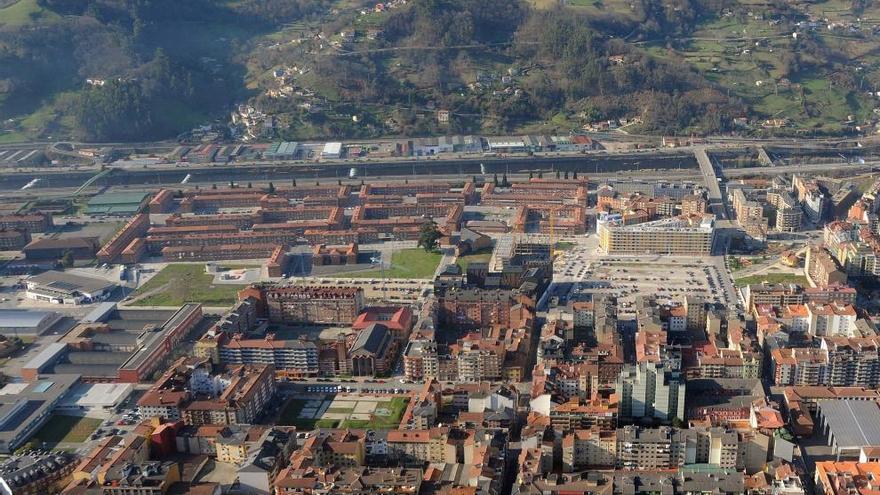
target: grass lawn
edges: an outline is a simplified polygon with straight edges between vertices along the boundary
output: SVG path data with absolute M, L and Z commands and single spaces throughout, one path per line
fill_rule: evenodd
M 209 306 L 231 306 L 237 299 L 237 293 L 244 286 L 237 284 L 225 284 L 213 285 L 213 275 L 205 273 L 204 264 L 169 264 L 135 292 L 135 297 L 159 289 L 159 291 L 136 302 L 135 306 L 179 306 L 187 302 L 199 302 Z
M 406 409 L 408 403 L 408 399 L 403 397 L 393 397 L 391 401 L 377 404 L 377 409 L 385 409 L 389 410 L 391 414 L 387 416 L 378 415 L 374 413 L 371 420 L 346 420 L 341 423 L 341 427 L 346 428 L 392 429 L 398 428 L 403 414 Z
M 806 276 L 797 274 L 787 273 L 768 273 L 736 278 L 734 281 L 735 285 L 740 287 L 752 284 L 759 284 L 765 281 L 772 284 L 783 283 L 792 283 L 804 286 L 808 286 L 808 282 Z
M 397 429 L 408 403 L 408 399 L 404 397 L 394 397 L 390 401 L 379 403 L 376 409 L 385 409 L 391 412 L 388 416 L 373 414 L 371 420 L 343 420 L 324 418 L 318 419 L 300 418 L 299 415 L 306 403 L 306 400 L 291 399 L 283 409 L 278 420 L 278 425 L 295 426 L 300 429 L 307 430 L 318 428 L 359 428 L 382 429 Z M 326 413 L 351 413 L 352 409 L 340 409 L 328 409 Z
M 456 264 L 461 268 L 462 272 L 466 272 L 469 265 L 474 262 L 481 262 L 486 263 L 490 261 L 492 253 L 492 249 L 490 248 L 478 252 L 460 256 L 456 260 Z
M 100 419 L 60 415 L 53 415 L 43 427 L 34 435 L 33 440 L 46 443 L 52 445 L 60 443 L 81 443 L 87 440 L 90 435 L 100 426 L 102 421 Z
M 419 248 L 405 249 L 393 253 L 391 267 L 384 269 L 385 278 L 397 278 L 428 279 L 432 278 L 442 257 L 441 253 L 435 252 L 427 252 L 423 249 Z M 340 276 L 355 278 L 382 278 L 382 270 L 376 269 L 374 270 L 360 271 L 342 274 Z
M 302 429 L 313 429 L 315 426 L 316 420 L 312 419 L 305 419 L 298 417 L 306 402 L 305 400 L 291 399 L 284 407 L 279 415 L 278 424 L 286 426 L 295 426 Z
M 0 24 L 7 26 L 20 26 L 41 18 L 53 20 L 61 17 L 58 15 L 39 6 L 36 0 L 20 0 L 0 9 Z

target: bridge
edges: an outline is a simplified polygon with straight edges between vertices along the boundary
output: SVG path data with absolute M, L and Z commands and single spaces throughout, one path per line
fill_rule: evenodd
M 701 173 L 708 190 L 708 199 L 710 211 L 715 214 L 717 218 L 724 220 L 729 218 L 725 202 L 721 192 L 720 181 L 715 169 L 706 151 L 706 147 L 698 147 L 693 151 L 700 168 Z
M 765 166 L 772 167 L 775 165 L 772 159 L 763 146 L 759 146 L 757 149 L 758 155 L 758 162 Z
M 86 189 L 93 184 L 99 179 L 110 174 L 112 171 L 112 169 L 108 168 L 101 171 L 97 174 L 91 177 L 78 188 L 72 195 L 74 197 L 78 196 Z

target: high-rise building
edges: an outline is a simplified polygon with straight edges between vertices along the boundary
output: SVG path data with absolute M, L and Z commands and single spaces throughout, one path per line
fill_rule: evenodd
M 657 363 L 650 361 L 644 361 L 634 365 L 625 365 L 617 380 L 616 391 L 620 401 L 620 417 L 636 419 L 645 418 L 651 418 L 663 421 L 671 421 L 675 418 L 683 418 L 685 414 L 684 404 L 685 398 L 685 378 L 678 369 L 670 369 L 667 363 Z

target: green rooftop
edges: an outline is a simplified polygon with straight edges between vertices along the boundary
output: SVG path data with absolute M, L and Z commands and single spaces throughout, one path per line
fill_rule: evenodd
M 125 215 L 129 215 L 137 213 L 142 207 L 151 194 L 147 192 L 140 191 L 136 192 L 117 192 L 100 194 L 92 198 L 87 204 L 86 213 L 90 215 L 102 214 Z

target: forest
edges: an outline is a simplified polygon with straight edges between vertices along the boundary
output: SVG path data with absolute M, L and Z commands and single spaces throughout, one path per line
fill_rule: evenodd
M 812 14 L 794 2 L 772 1 L 761 14 L 735 0 L 600 0 L 577 7 L 553 0 L 412 0 L 379 12 L 370 1 L 344 0 L 0 0 L 0 117 L 3 123 L 0 141 L 62 136 L 89 141 L 142 141 L 173 138 L 197 125 L 228 122 L 230 111 L 240 104 L 250 105 L 278 121 L 275 138 L 307 139 L 451 133 L 572 132 L 584 123 L 616 119 L 638 121 L 638 132 L 662 134 L 700 134 L 738 132 L 734 119 L 782 116 L 815 132 L 847 132 L 835 122 L 869 115 L 872 107 L 863 94 L 880 82 L 875 70 L 854 70 L 852 46 L 874 47 L 873 33 L 850 30 L 846 38 L 829 39 L 813 30 L 790 36 Z M 281 67 L 300 67 L 308 70 L 280 83 L 270 75 Z M 425 115 L 425 110 L 447 108 L 454 117 L 443 125 Z M 852 3 L 852 12 L 871 12 L 874 4 L 867 0 Z M 279 84 L 304 97 L 277 96 Z M 869 48 L 860 51 L 861 64 L 875 52 Z

